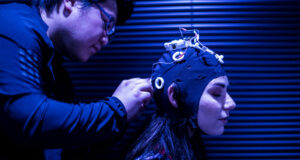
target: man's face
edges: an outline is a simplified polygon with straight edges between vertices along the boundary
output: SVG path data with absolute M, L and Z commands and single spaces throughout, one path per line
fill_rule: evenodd
M 68 18 L 64 24 L 65 25 L 63 32 L 62 40 L 63 46 L 61 47 L 62 51 L 67 53 L 70 58 L 78 61 L 85 62 L 93 55 L 102 49 L 106 45 L 107 45 L 109 40 L 105 28 L 105 24 L 108 20 L 108 17 L 94 4 L 90 5 L 92 6 L 84 7 L 82 6 L 82 2 L 76 0 L 72 7 L 72 11 L 70 13 Z M 107 0 L 103 3 L 98 3 L 106 12 L 116 20 L 117 10 L 116 0 Z

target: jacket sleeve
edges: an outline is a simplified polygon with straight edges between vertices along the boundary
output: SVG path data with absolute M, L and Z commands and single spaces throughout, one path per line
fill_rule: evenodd
M 126 112 L 121 102 L 116 97 L 109 97 L 102 101 L 88 104 L 69 104 L 51 99 L 42 94 L 35 93 L 32 94 L 9 96 L 6 100 L 1 112 L 1 122 L 5 122 L 4 128 L 8 134 L 17 141 L 27 145 L 49 147 L 56 147 L 91 144 L 99 141 L 113 138 L 117 136 L 123 131 L 126 124 Z
M 98 102 L 86 104 L 74 104 L 61 102 L 50 98 L 46 96 L 40 86 L 39 59 L 40 57 L 33 50 L 29 52 L 25 49 L 20 47 L 14 42 L 6 38 L 0 37 L 0 125 L 1 129 L 18 143 L 34 146 L 53 147 L 59 147 L 77 145 L 90 144 L 98 142 L 102 140 L 114 138 L 125 130 L 127 117 L 125 109 L 121 101 L 114 97 L 110 97 Z

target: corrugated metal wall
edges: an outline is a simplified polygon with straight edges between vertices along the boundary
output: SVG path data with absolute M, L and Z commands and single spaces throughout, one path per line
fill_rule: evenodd
M 151 1 L 147 0 L 137 0 L 135 9 L 131 19 L 124 25 L 118 27 L 114 42 L 85 64 L 71 63 L 65 63 L 73 79 L 78 100 L 94 100 L 111 95 L 122 79 L 126 79 L 134 77 L 150 77 L 152 63 L 156 61 L 164 51 L 163 43 L 180 37 L 178 27 L 195 28 L 200 29 L 200 39 L 204 45 L 225 56 L 225 64 L 231 84 L 230 92 L 237 104 L 236 110 L 232 111 L 227 128 L 223 136 L 204 136 L 208 159 L 212 160 L 253 159 L 257 160 L 264 159 L 300 159 L 300 49 L 300 0 L 168 0 Z M 154 111 L 155 106 L 151 104 L 140 119 L 130 125 L 123 141 L 119 142 L 119 146 L 113 150 L 118 151 L 128 147 L 127 143 L 139 132 Z

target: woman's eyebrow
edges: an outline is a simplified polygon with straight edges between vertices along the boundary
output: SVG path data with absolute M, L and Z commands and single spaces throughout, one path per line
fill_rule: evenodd
M 221 83 L 218 82 L 213 84 L 214 86 L 218 86 L 224 88 L 227 86 L 223 83 Z

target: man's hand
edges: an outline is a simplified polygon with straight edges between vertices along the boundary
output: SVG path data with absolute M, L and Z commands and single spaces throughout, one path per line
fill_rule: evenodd
M 123 80 L 116 90 L 115 91 L 112 96 L 116 97 L 124 104 L 127 114 L 127 121 L 129 121 L 136 117 L 144 108 L 147 105 L 151 102 L 153 92 L 153 88 L 152 88 L 150 79 L 133 78 L 128 80 Z

